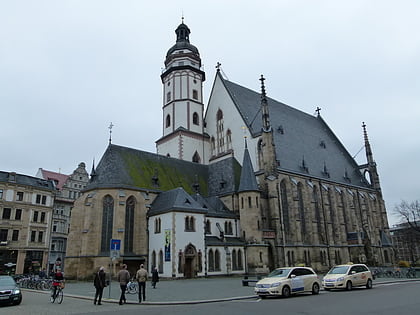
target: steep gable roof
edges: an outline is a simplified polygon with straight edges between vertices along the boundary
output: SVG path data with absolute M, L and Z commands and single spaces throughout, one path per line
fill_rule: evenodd
M 215 197 L 209 197 L 205 198 L 199 194 L 196 194 L 192 196 L 201 206 L 203 208 L 207 210 L 206 216 L 212 217 L 227 218 L 239 218 L 239 215 L 228 209 L 226 206 L 219 198 Z
M 256 191 L 258 190 L 258 186 L 254 172 L 250 156 L 248 150 L 246 142 L 245 145 L 245 149 L 242 167 L 240 181 L 238 192 L 251 191 Z
M 171 211 L 180 211 L 185 212 L 202 213 L 204 214 L 208 211 L 200 205 L 195 199 L 186 193 L 184 189 L 181 188 L 177 188 L 172 190 L 166 191 L 159 194 L 152 204 L 148 214 L 150 216 L 158 214 L 165 213 Z
M 320 116 L 312 116 L 273 99 L 267 97 L 271 123 L 273 130 L 273 136 L 276 149 L 276 156 L 281 170 L 327 179 L 339 183 L 368 187 L 368 184 L 359 171 L 357 164 L 339 140 Z M 262 122 L 260 109 L 261 99 L 261 94 L 224 79 L 220 74 L 218 75 L 254 138 L 261 134 Z
M 121 146 L 110 144 L 101 159 L 89 184 L 87 185 L 86 190 L 98 188 L 122 188 L 147 189 L 153 191 L 163 191 L 170 190 L 176 187 L 181 187 L 190 193 L 193 193 L 194 187 L 198 186 L 200 192 L 206 195 L 208 192 L 208 166 L 155 154 Z

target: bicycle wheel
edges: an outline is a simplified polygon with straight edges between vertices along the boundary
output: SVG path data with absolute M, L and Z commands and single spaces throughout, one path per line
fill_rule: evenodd
M 53 303 L 55 302 L 56 296 L 58 294 L 54 294 L 54 288 L 52 288 L 51 291 L 50 298 L 50 302 Z
M 57 301 L 60 305 L 62 303 L 63 299 L 63 290 L 60 288 L 57 293 Z

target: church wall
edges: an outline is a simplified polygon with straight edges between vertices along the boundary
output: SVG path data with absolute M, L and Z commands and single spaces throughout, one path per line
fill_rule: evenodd
M 205 116 L 206 124 L 206 131 L 209 135 L 211 139 L 212 135 L 216 140 L 216 148 L 217 146 L 217 132 L 216 119 L 218 110 L 220 109 L 224 112 L 223 119 L 223 133 L 225 137 L 224 142 L 224 148 L 220 151 L 225 152 L 227 151 L 226 133 L 230 128 L 232 141 L 231 147 L 233 150 L 235 158 L 241 163 L 243 161 L 244 147 L 244 137 L 247 137 L 249 152 L 254 169 L 256 169 L 256 150 L 258 138 L 253 139 L 248 129 L 244 128 L 246 125 L 223 85 L 220 79 L 216 75 L 212 93 L 210 97 Z M 211 155 L 216 155 L 221 152 L 216 150 L 216 152 L 210 152 Z M 256 106 L 260 106 L 257 103 Z
M 379 195 L 372 190 L 352 186 L 338 185 L 316 179 L 294 175 L 280 174 L 277 183 L 280 192 L 280 183 L 284 181 L 287 193 L 287 210 L 281 198 L 281 193 L 279 198 L 280 209 L 276 209 L 264 199 L 261 200 L 261 206 L 270 208 L 269 215 L 269 228 L 275 230 L 275 240 L 265 239 L 275 246 L 274 253 L 277 257 L 274 263 L 275 267 L 285 264 L 309 264 L 317 270 L 324 271 L 334 264 L 345 263 L 349 261 L 358 262 L 368 262 L 371 258 L 375 262 L 381 263 L 384 248 L 380 248 L 380 230 L 387 227 L 377 223 L 382 221 L 382 217 L 378 208 L 380 202 L 378 201 Z M 365 248 L 365 241 L 360 233 L 364 224 L 369 234 L 371 244 L 376 245 L 367 250 L 372 254 L 370 258 Z M 241 226 L 246 226 L 246 218 L 241 212 Z M 248 260 L 248 265 L 257 264 L 255 257 Z M 356 235 L 356 239 L 348 241 L 348 233 Z M 273 186 L 268 194 L 274 196 Z M 316 202 L 318 205 L 319 215 L 316 215 Z M 276 218 L 280 218 L 281 223 L 277 225 Z M 317 193 L 317 203 L 314 194 L 315 189 Z M 302 218 L 307 226 L 303 227 Z M 303 212 L 300 208 L 303 203 Z M 303 202 L 299 201 L 301 196 Z
M 203 254 L 205 252 L 204 231 L 204 215 L 197 213 L 191 213 L 175 212 L 173 219 L 173 248 L 174 258 L 179 257 L 180 253 L 184 253 L 185 249 L 188 244 L 192 244 L 195 248 L 197 255 L 199 251 Z M 185 221 L 186 217 L 194 217 L 195 227 L 194 231 L 186 231 L 185 226 Z M 176 277 L 183 277 L 185 272 L 179 272 L 180 268 L 179 263 L 179 259 L 176 259 L 173 263 L 177 272 L 176 273 Z M 201 268 L 197 266 L 196 272 L 196 276 L 204 276 L 204 259 L 202 259 L 202 263 Z
M 113 227 L 111 239 L 121 239 L 121 245 L 120 258 L 116 259 L 115 263 L 118 264 L 124 262 L 124 256 L 129 255 L 143 260 L 147 257 L 148 241 L 146 226 L 146 204 L 150 204 L 155 196 L 149 196 L 150 200 L 145 200 L 141 192 L 121 189 L 103 189 L 99 190 L 87 192 L 75 202 L 75 205 L 72 211 L 71 226 L 71 230 L 68 239 L 68 247 L 65 260 L 66 262 L 65 277 L 72 278 L 83 279 L 90 276 L 95 270 L 107 260 L 111 261 L 109 250 L 105 252 L 101 252 L 102 219 L 103 209 L 103 200 L 105 196 L 110 195 L 114 201 Z M 124 234 L 126 230 L 125 222 L 126 202 L 131 195 L 136 199 L 134 214 L 133 249 L 133 253 L 129 253 L 125 251 Z

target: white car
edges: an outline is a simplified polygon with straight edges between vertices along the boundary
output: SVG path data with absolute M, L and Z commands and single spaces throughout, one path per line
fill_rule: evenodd
M 372 283 L 373 279 L 372 274 L 368 267 L 363 264 L 350 264 L 340 265 L 334 266 L 324 277 L 322 281 L 322 285 L 326 291 L 333 289 L 343 289 L 350 290 L 354 287 L 360 286 L 364 286 L 368 289 L 372 289 Z
M 292 294 L 310 292 L 313 294 L 318 294 L 320 289 L 320 282 L 317 275 L 312 268 L 306 267 L 286 267 L 282 268 L 278 268 L 273 271 L 266 277 L 257 282 L 254 290 L 256 294 L 262 298 L 269 296 L 279 296 L 288 297 Z

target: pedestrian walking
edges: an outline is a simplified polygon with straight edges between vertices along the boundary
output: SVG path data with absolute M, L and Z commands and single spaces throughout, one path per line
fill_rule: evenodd
M 145 271 L 144 266 L 145 265 L 141 264 L 139 269 L 136 274 L 136 278 L 138 282 L 139 288 L 138 296 L 139 300 L 139 303 L 141 303 L 143 296 L 143 300 L 145 300 L 145 295 L 146 283 L 148 275 L 146 269 Z
M 127 283 L 129 282 L 130 278 L 130 274 L 127 269 L 127 265 L 125 264 L 123 264 L 117 276 L 117 279 L 120 284 L 121 294 L 119 302 L 119 305 L 121 305 L 126 302 L 125 291 L 126 293 Z
M 104 266 L 100 267 L 98 272 L 95 273 L 94 281 L 94 285 L 96 289 L 96 291 L 94 299 L 94 304 L 101 305 L 103 305 L 101 303 L 103 292 L 103 290 L 106 286 L 106 282 L 105 280 L 106 276 L 104 270 Z
M 158 271 L 156 267 L 154 267 L 152 271 L 152 286 L 155 290 L 156 286 L 156 283 L 159 282 L 159 275 Z

